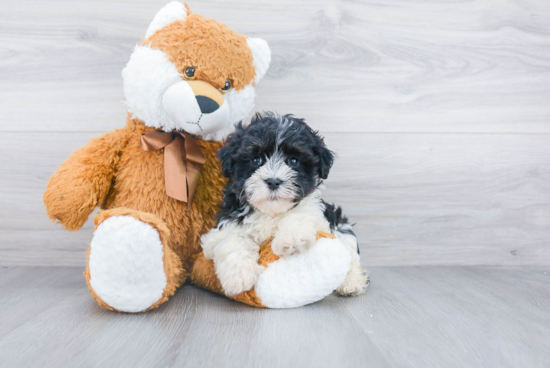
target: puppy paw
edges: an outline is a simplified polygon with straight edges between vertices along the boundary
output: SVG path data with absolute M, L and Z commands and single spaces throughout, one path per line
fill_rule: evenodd
M 315 231 L 309 231 L 305 232 L 281 234 L 276 235 L 271 244 L 271 246 L 273 253 L 281 257 L 287 257 L 295 253 L 302 253 L 306 251 L 316 240 L 316 236 Z
M 368 272 L 360 266 L 357 266 L 350 269 L 343 284 L 339 286 L 336 290 L 337 294 L 344 296 L 355 296 L 365 294 L 367 291 L 368 286 L 370 282 Z
M 216 267 L 218 277 L 224 291 L 227 296 L 234 296 L 253 288 L 257 281 L 260 274 L 264 271 L 265 267 L 258 264 L 257 260 L 252 259 L 245 259 L 238 262 L 227 262 Z

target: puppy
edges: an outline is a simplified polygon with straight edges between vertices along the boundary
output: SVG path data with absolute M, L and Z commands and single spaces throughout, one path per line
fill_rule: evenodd
M 275 254 L 284 257 L 304 252 L 316 242 L 316 235 L 318 231 L 330 232 L 349 248 L 352 255 L 351 268 L 344 282 L 336 291 L 342 295 L 358 295 L 366 292 L 369 280 L 366 271 L 361 267 L 357 241 L 347 217 L 342 216 L 342 210 L 324 202 L 321 197 L 322 180 L 327 178 L 335 156 L 326 146 L 322 138 L 302 120 L 291 116 L 267 113 L 256 115 L 248 126 L 238 125 L 218 154 L 221 161 L 223 175 L 229 178 L 216 228 L 201 237 L 201 242 L 205 257 L 214 261 L 217 275 L 226 294 L 231 296 L 253 288 L 264 267 L 258 264 L 260 246 L 273 236 L 272 249 Z

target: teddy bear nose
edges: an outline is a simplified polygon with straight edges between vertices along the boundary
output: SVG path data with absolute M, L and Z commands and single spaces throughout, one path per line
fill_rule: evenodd
M 211 113 L 215 111 L 220 107 L 219 104 L 212 99 L 208 97 L 204 96 L 195 96 L 200 109 L 203 114 L 207 114 Z

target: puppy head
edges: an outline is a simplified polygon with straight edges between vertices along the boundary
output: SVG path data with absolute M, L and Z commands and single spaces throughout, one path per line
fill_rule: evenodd
M 256 83 L 265 75 L 270 62 L 270 49 L 264 40 L 242 36 L 230 29 L 226 25 L 190 12 L 189 8 L 174 0 L 159 11 L 147 31 L 142 45 L 136 47 L 127 65 L 122 73 L 127 106 L 130 112 L 148 126 L 162 129 L 166 131 L 179 130 L 217 140 L 225 138 L 234 128 L 234 124 L 243 119 L 253 107 Z
M 249 126 L 239 124 L 235 132 L 229 136 L 225 145 L 218 154 L 222 164 L 222 172 L 229 180 L 226 197 L 230 197 L 239 202 L 236 207 L 242 207 L 247 204 L 251 205 L 255 210 L 272 215 L 286 212 L 315 190 L 322 180 L 327 178 L 335 156 L 326 146 L 322 138 L 305 123 L 303 119 L 298 119 L 291 116 L 267 113 L 263 116 L 256 115 Z

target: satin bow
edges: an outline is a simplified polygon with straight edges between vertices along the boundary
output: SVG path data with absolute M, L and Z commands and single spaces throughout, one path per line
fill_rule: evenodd
M 201 167 L 206 162 L 205 157 L 195 139 L 187 133 L 179 132 L 165 132 L 157 130 L 141 135 L 140 146 L 144 151 L 155 151 L 164 148 L 165 184 L 166 190 L 166 194 L 171 197 L 187 203 L 190 210 L 194 194 L 198 185 Z

